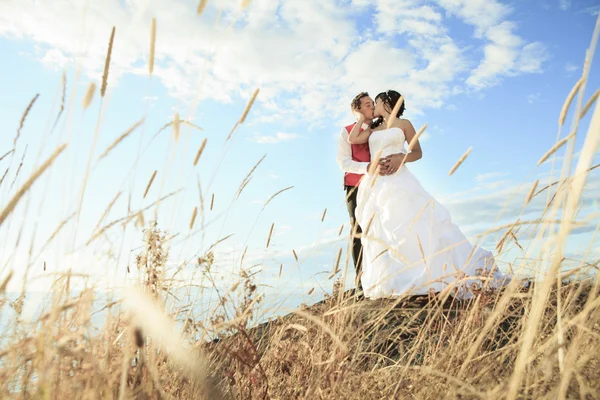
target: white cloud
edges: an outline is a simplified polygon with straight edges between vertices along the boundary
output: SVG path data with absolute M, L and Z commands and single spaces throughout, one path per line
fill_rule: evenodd
M 438 3 L 450 13 L 464 20 L 467 24 L 475 26 L 477 36 L 483 37 L 488 29 L 501 23 L 512 11 L 510 7 L 495 0 L 438 0 Z
M 376 6 L 377 10 L 375 21 L 378 31 L 388 34 L 401 33 L 407 33 L 413 35 L 423 35 L 434 36 L 445 32 L 444 28 L 441 24 L 442 18 L 441 14 L 432 5 L 422 5 L 422 2 L 411 0 L 379 0 Z
M 483 223 L 489 225 L 497 221 L 498 226 L 506 219 L 513 220 L 523 213 L 533 215 L 537 218 L 543 214 L 546 209 L 548 191 L 538 194 L 524 209 L 524 202 L 531 188 L 531 183 L 518 185 L 513 182 L 507 181 L 496 181 L 501 186 L 492 194 L 474 195 L 475 188 L 463 193 L 461 198 L 448 199 L 442 199 L 442 204 L 446 205 L 453 213 L 453 218 L 460 220 L 460 224 L 467 227 L 477 226 Z M 590 174 L 581 203 L 582 209 L 582 214 L 590 211 L 594 207 L 595 199 L 600 197 L 600 177 Z M 546 186 L 549 182 L 548 178 L 540 179 L 538 191 Z M 487 190 L 494 189 L 484 181 Z
M 570 74 L 575 72 L 579 70 L 580 68 L 579 66 L 570 62 L 565 65 L 565 71 Z
M 293 230 L 293 227 L 289 225 L 280 225 L 275 227 L 273 236 L 276 237 L 280 237 L 286 235 L 286 233 L 287 233 Z
M 245 252 L 244 265 L 262 265 L 266 271 L 269 266 L 283 264 L 287 274 L 291 273 L 289 268 L 297 263 L 293 253 L 295 252 L 298 258 L 298 264 L 303 265 L 304 274 L 308 273 L 315 266 L 313 262 L 316 258 L 324 258 L 329 262 L 328 265 L 322 265 L 318 266 L 327 269 L 331 272 L 332 266 L 329 263 L 333 263 L 339 248 L 345 249 L 348 241 L 348 236 L 338 236 L 336 231 L 336 234 L 321 239 L 312 243 L 302 246 L 274 246 L 272 245 L 268 248 L 250 248 Z M 215 254 L 216 266 L 219 271 L 225 271 L 232 272 L 236 268 L 231 261 L 241 258 L 241 254 L 245 251 L 242 247 L 228 246 L 222 246 Z M 276 282 L 263 275 L 260 280 L 264 284 L 272 284 Z M 290 227 L 288 227 L 286 232 L 290 232 Z M 306 274 L 303 279 L 307 279 Z M 294 267 L 293 270 L 298 271 Z
M 467 80 L 467 84 L 476 89 L 483 89 L 498 84 L 503 76 L 512 76 L 527 73 L 536 73 L 541 71 L 541 66 L 548 58 L 545 46 L 540 43 L 526 43 L 523 38 L 514 33 L 517 28 L 517 23 L 505 19 L 513 12 L 511 8 L 494 0 L 438 0 L 439 4 L 452 14 L 460 18 L 466 23 L 475 27 L 475 37 L 483 39 L 487 42 L 483 50 L 484 55 L 483 59 Z
M 542 64 L 548 60 L 549 56 L 547 52 L 546 46 L 538 42 L 525 45 L 522 49 L 517 62 L 515 71 L 512 72 L 516 74 L 523 73 L 537 73 L 542 72 Z
M 484 49 L 484 59 L 467 80 L 467 83 L 475 88 L 481 89 L 498 84 L 503 76 L 512 76 L 524 73 L 534 73 L 541 72 L 541 66 L 548 58 L 546 49 L 544 45 L 538 42 L 534 43 L 524 44 L 523 39 L 513 33 L 516 27 L 515 23 L 509 21 L 505 21 L 497 25 L 489 28 L 486 33 L 487 38 L 491 43 L 487 44 Z
M 64 68 L 73 61 L 70 58 L 65 56 L 59 49 L 53 48 L 54 49 L 49 49 L 45 51 L 40 61 L 46 66 L 50 68 L 60 69 L 64 69 Z
M 559 5 L 560 9 L 564 11 L 568 10 L 571 6 L 571 0 L 559 0 Z
M 116 28 L 109 81 L 111 89 L 123 73 L 146 74 L 150 19 L 157 17 L 157 35 L 155 75 L 173 96 L 188 102 L 211 98 L 225 103 L 240 98 L 247 99 L 256 87 L 261 87 L 258 103 L 250 117 L 264 122 L 293 122 L 308 116 L 318 123 L 348 114 L 348 102 L 358 90 L 374 92 L 394 88 L 404 93 L 410 114 L 443 106 L 451 96 L 461 91 L 460 86 L 465 80 L 472 88 L 482 89 L 499 82 L 499 77 L 540 71 L 546 52 L 541 44 L 527 42 L 515 34 L 516 24 L 505 20 L 512 10 L 496 1 L 472 0 L 439 0 L 428 3 L 412 0 L 353 0 L 352 5 L 361 7 L 361 13 L 372 13 L 375 29 L 363 29 L 356 23 L 357 11 L 338 1 L 309 1 L 255 0 L 243 13 L 237 0 L 209 2 L 203 16 L 196 16 L 193 5 L 182 0 L 127 1 L 109 0 L 99 3 L 90 3 L 83 0 L 58 0 L 40 3 L 33 0 L 13 0 L 0 2 L 0 35 L 31 39 L 41 48 L 40 61 L 60 68 L 75 62 L 90 79 L 98 81 L 102 75 L 108 40 L 112 26 Z M 475 28 L 476 42 L 460 47 L 450 35 L 444 11 L 456 16 Z M 474 70 L 466 53 L 473 48 L 484 49 L 484 58 Z M 220 21 L 216 23 L 217 6 L 225 11 Z
M 482 182 L 491 180 L 497 178 L 503 177 L 507 175 L 507 173 L 505 172 L 492 172 L 488 173 L 485 173 L 476 175 L 475 180 L 477 182 Z
M 256 135 L 250 139 L 254 142 L 261 144 L 277 144 L 283 142 L 291 141 L 302 137 L 298 134 L 288 133 L 279 132 L 274 135 Z
M 541 72 L 542 65 L 547 59 L 546 48 L 540 43 L 528 43 L 515 33 L 518 24 L 505 19 L 513 12 L 511 8 L 494 0 L 438 0 L 429 4 L 412 0 L 374 0 L 370 3 L 377 9 L 374 21 L 378 31 L 388 36 L 403 34 L 408 35 L 411 51 L 421 56 L 416 58 L 416 62 L 428 62 L 427 67 L 413 71 L 405 79 L 401 76 L 397 78 L 400 87 L 408 94 L 407 99 L 416 101 L 417 113 L 423 107 L 440 107 L 446 98 L 462 90 L 456 86 L 456 81 L 461 81 L 462 74 L 468 72 L 466 83 L 470 89 L 480 90 L 498 84 L 502 77 Z M 460 19 L 465 23 L 475 28 L 474 37 L 483 41 L 483 58 L 475 68 L 469 71 L 469 64 L 473 63 L 449 35 L 449 31 L 442 15 L 443 11 Z
M 419 137 L 419 141 L 421 142 L 425 142 L 427 141 L 431 138 L 431 134 L 427 132 L 425 132 Z
M 541 100 L 542 96 L 541 93 L 538 92 L 538 93 L 531 94 L 527 96 L 527 101 L 531 104 L 533 104 Z
M 592 16 L 598 16 L 600 13 L 600 6 L 590 6 L 592 7 L 588 7 L 580 11 L 581 12 L 585 13 Z

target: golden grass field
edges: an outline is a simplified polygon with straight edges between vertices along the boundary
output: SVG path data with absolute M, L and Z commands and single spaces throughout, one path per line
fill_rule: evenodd
M 554 159 L 556 151 L 566 146 L 565 165 L 574 159 L 574 139 L 585 135 L 585 143 L 574 168 L 557 172 L 555 183 L 541 189 L 535 181 L 523 203 L 547 194 L 547 209 L 534 221 L 515 220 L 511 225 L 493 228 L 504 233 L 495 250 L 500 253 L 510 240 L 519 244 L 514 232 L 525 225 L 544 243 L 535 266 L 547 271 L 539 281 L 526 287 L 516 280 L 501 292 L 485 288 L 485 276 L 472 301 L 457 301 L 448 295 L 359 302 L 338 280 L 332 282 L 331 291 L 321 303 L 302 307 L 286 316 L 256 326 L 263 312 L 252 273 L 242 271 L 241 279 L 222 292 L 209 321 L 200 322 L 194 313 L 194 304 L 175 301 L 169 296 L 177 271 L 166 268 L 168 235 L 157 222 L 146 222 L 138 212 L 101 227 L 90 241 L 115 224 L 139 223 L 144 225 L 144 248 L 137 253 L 139 284 L 115 299 L 100 304 L 90 288 L 73 297 L 69 273 L 56 278 L 51 301 L 33 323 L 20 320 L 23 298 L 11 301 L 3 295 L 14 273 L 4 269 L 0 275 L 0 315 L 15 315 L 0 347 L 0 398 L 83 399 L 226 399 L 230 398 L 317 399 L 431 399 L 444 398 L 477 399 L 600 398 L 600 283 L 592 273 L 598 269 L 598 260 L 582 260 L 578 268 L 562 270 L 564 244 L 570 232 L 581 222 L 579 204 L 600 143 L 600 105 L 598 91 L 584 99 L 583 95 L 600 29 L 597 23 L 581 78 L 567 97 L 558 121 L 559 131 L 558 143 L 543 156 L 539 163 Z M 58 147 L 0 206 L 0 229 L 4 229 L 14 210 L 66 149 L 68 143 Z M 115 34 L 111 31 L 101 88 L 91 84 L 80 107 L 88 108 L 96 93 L 105 96 Z M 196 260 L 202 284 L 214 285 L 214 253 L 209 251 Z M 149 71 L 152 75 L 157 28 L 153 19 L 150 30 Z M 100 156 L 105 157 L 138 126 L 134 126 L 116 139 Z M 244 122 L 258 94 L 258 89 L 233 129 Z M 560 139 L 567 114 L 576 116 L 564 139 Z M 579 132 L 579 120 L 591 112 L 591 121 L 587 131 Z M 184 121 L 175 115 L 171 124 L 176 138 Z M 190 229 L 203 209 L 190 212 Z M 196 166 L 206 144 L 204 140 L 193 161 Z M 35 98 L 20 119 L 23 128 Z M 156 170 L 147 183 L 144 198 L 155 180 Z M 206 2 L 201 1 L 197 10 L 201 14 Z M 468 153 L 450 171 L 458 169 Z M 511 266 L 518 271 L 518 259 Z

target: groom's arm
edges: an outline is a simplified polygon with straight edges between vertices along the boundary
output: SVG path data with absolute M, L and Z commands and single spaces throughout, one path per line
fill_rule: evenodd
M 380 171 L 380 175 L 385 176 L 394 174 L 398 170 L 400 165 L 405 158 L 406 154 L 402 152 L 398 153 L 391 154 L 379 160 Z
M 363 175 L 367 173 L 369 162 L 357 162 L 352 159 L 352 154 L 351 145 L 348 140 L 348 133 L 345 128 L 342 128 L 338 140 L 338 144 L 337 161 L 338 165 L 342 171 L 349 173 L 361 174 Z

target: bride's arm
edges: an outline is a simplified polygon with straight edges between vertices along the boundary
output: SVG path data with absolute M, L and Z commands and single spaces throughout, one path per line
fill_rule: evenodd
M 404 131 L 406 140 L 409 145 L 408 149 L 409 151 L 405 158 L 404 162 L 413 162 L 418 160 L 422 158 L 422 150 L 418 138 L 415 138 L 416 132 L 412 124 L 409 120 L 402 120 L 396 122 L 397 126 L 401 128 Z
M 369 127 L 361 132 L 360 130 L 365 120 L 365 118 L 362 113 L 358 113 L 359 117 L 357 122 L 352 129 L 349 135 L 348 139 L 349 143 L 354 144 L 363 144 L 368 143 L 369 138 L 372 132 L 372 131 Z
M 417 161 L 422 158 L 422 150 L 417 138 L 415 141 L 416 132 L 412 124 L 407 120 L 398 120 L 393 123 L 393 126 L 401 128 L 404 132 L 406 141 L 409 143 L 408 154 L 399 153 L 391 155 L 381 160 L 380 161 L 382 175 L 390 175 L 395 173 L 404 163 Z M 411 145 L 414 139 L 414 143 Z

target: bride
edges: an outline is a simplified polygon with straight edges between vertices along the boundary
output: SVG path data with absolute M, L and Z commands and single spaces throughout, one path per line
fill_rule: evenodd
M 452 222 L 449 212 L 426 191 L 406 166 L 402 166 L 392 174 L 383 176 L 372 169 L 362 178 L 358 188 L 356 214 L 357 223 L 362 227 L 363 261 L 362 286 L 366 298 L 388 298 L 403 295 L 419 295 L 450 290 L 454 296 L 471 298 L 471 285 L 485 283 L 498 288 L 506 280 L 498 270 L 491 252 L 472 245 L 457 226 Z M 364 131 L 359 130 L 367 118 L 359 111 L 355 111 L 358 121 L 347 138 L 351 144 L 369 144 L 371 159 L 374 163 L 379 155 L 381 160 L 394 153 L 407 153 L 403 144 L 411 142 L 416 134 L 410 121 L 398 118 L 404 113 L 404 103 L 400 106 L 396 116 L 390 115 L 401 97 L 398 92 L 391 90 L 376 95 L 374 116 L 378 118 Z M 413 151 L 405 157 L 405 161 L 415 161 L 422 156 L 418 139 L 412 147 Z

